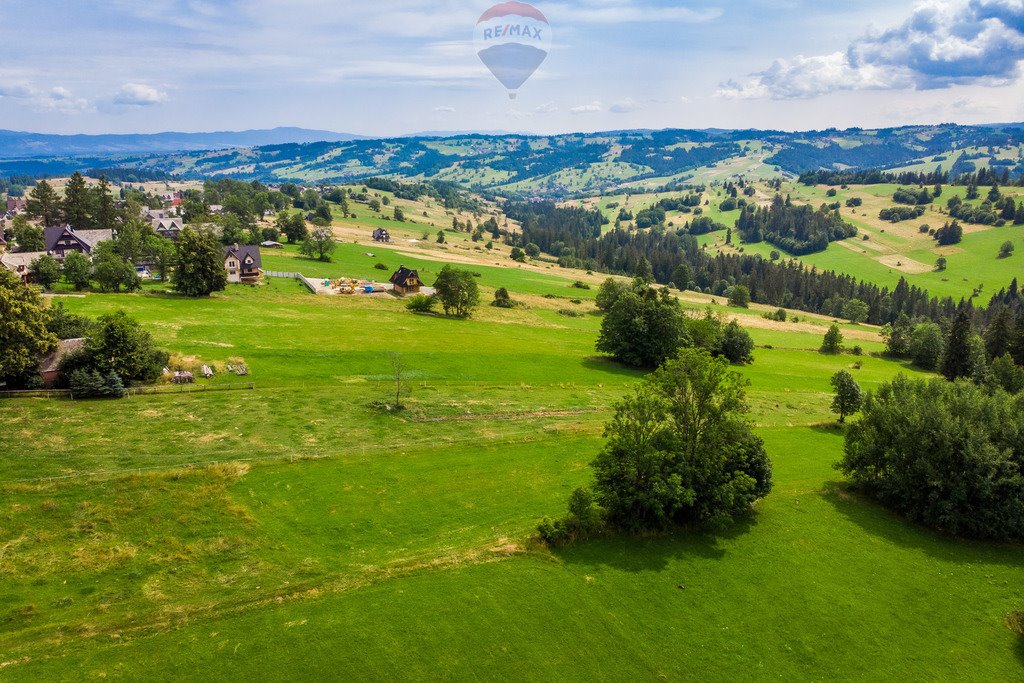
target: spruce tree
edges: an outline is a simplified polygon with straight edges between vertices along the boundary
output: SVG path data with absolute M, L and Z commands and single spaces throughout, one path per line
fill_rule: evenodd
M 105 395 L 114 398 L 122 398 L 128 393 L 119 375 L 112 370 L 107 374 L 105 381 L 105 386 L 104 391 Z
M 988 358 L 995 359 L 1002 357 L 1010 351 L 1014 338 L 1014 319 L 1009 309 L 1004 305 L 999 305 L 997 312 L 985 333 L 985 345 Z
M 27 202 L 27 213 L 29 217 L 39 219 L 46 226 L 56 226 L 60 224 L 62 216 L 60 201 L 52 186 L 45 180 L 40 180 L 29 194 Z
M 966 310 L 961 310 L 957 315 L 951 327 L 946 345 L 946 349 L 941 368 L 942 374 L 950 381 L 971 376 L 973 369 L 971 342 L 973 331 L 972 322 Z
M 74 230 L 82 230 L 94 227 L 92 222 L 93 206 L 93 195 L 87 186 L 81 173 L 76 172 L 72 176 L 65 188 L 65 194 L 62 206 L 65 220 Z

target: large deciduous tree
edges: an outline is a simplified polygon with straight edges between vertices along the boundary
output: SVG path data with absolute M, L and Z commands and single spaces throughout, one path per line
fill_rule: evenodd
M 222 246 L 212 233 L 196 230 L 187 226 L 180 234 L 177 244 L 177 264 L 172 281 L 174 290 L 189 297 L 203 297 L 225 289 L 227 284 L 227 276 L 224 264 L 225 260 Z
M 473 308 L 479 303 L 479 288 L 472 273 L 466 270 L 458 269 L 446 265 L 439 274 L 434 286 L 438 298 L 446 314 L 458 317 L 470 317 Z
M 0 268 L 0 378 L 12 378 L 20 376 L 34 368 L 40 356 L 54 349 L 58 340 L 47 328 L 47 316 L 39 296 L 33 289 L 23 284 L 15 275 L 4 268 Z
M 755 501 L 767 495 L 772 487 L 771 465 L 761 439 L 754 435 L 746 419 L 745 382 L 723 359 L 716 359 L 704 350 L 687 349 L 648 378 L 636 392 L 617 405 L 614 419 L 606 426 L 607 444 L 594 462 L 596 498 L 612 525 L 634 531 L 661 529 L 680 524 L 723 524 L 750 510 Z

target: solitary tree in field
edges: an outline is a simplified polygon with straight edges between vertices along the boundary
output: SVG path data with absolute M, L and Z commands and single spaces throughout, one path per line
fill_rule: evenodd
M 321 261 L 326 262 L 330 262 L 333 253 L 336 247 L 336 242 L 333 235 L 329 229 L 322 227 L 313 231 L 300 247 L 300 253 L 311 258 L 316 258 Z
M 833 354 L 837 354 L 841 353 L 843 346 L 844 338 L 838 325 L 833 324 L 825 335 L 821 349 L 821 353 Z
M 402 396 L 408 394 L 409 388 L 408 382 L 409 374 L 409 369 L 402 355 L 396 352 L 389 352 L 388 355 L 390 361 L 395 388 L 395 410 L 402 410 L 404 407 L 402 403 Z
M 1004 259 L 1012 256 L 1015 250 L 1015 247 L 1012 241 L 1005 241 L 1001 246 L 999 254 L 999 258 Z
M 745 381 L 739 374 L 731 371 L 725 359 L 714 359 L 707 351 L 687 349 L 648 378 L 635 393 L 616 406 L 616 414 L 606 428 L 608 443 L 594 462 L 596 499 L 613 525 L 630 530 L 660 529 L 679 524 L 721 525 L 749 511 L 754 502 L 772 491 L 772 468 L 761 439 L 754 434 L 746 420 Z
M 446 315 L 452 315 L 465 318 L 470 316 L 473 308 L 479 303 L 479 288 L 471 272 L 446 265 L 441 271 L 434 286 L 437 298 L 441 303 Z
M 831 381 L 835 394 L 832 406 L 832 411 L 840 416 L 839 423 L 845 423 L 847 417 L 856 414 L 860 410 L 863 403 L 863 391 L 849 371 L 844 370 L 835 374 Z
M 948 261 L 946 257 L 939 257 L 936 261 L 936 270 L 939 272 L 943 272 L 947 269 L 948 265 Z

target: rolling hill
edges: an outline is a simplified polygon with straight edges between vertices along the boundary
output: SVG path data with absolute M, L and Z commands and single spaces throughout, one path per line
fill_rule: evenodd
M 811 169 L 881 168 L 967 172 L 984 167 L 1004 167 L 1014 176 L 1024 175 L 1024 130 L 1019 125 L 963 126 L 953 124 L 873 130 L 860 129 L 795 132 L 740 130 L 638 130 L 541 136 L 472 133 L 446 137 L 424 136 L 387 139 L 345 139 L 349 135 L 283 130 L 228 134 L 136 136 L 105 141 L 89 140 L 89 153 L 73 146 L 77 139 L 64 141 L 66 152 L 23 158 L 31 140 L 12 145 L 0 139 L 0 174 L 60 175 L 95 167 L 126 166 L 171 173 L 189 179 L 225 176 L 269 182 L 340 183 L 381 175 L 417 180 L 436 179 L 495 194 L 565 198 L 613 192 L 651 191 L 693 183 L 721 181 L 740 176 L 757 180 L 781 174 L 792 176 Z M 133 152 L 146 144 L 166 146 L 151 153 Z M 265 144 L 259 141 L 271 135 L 292 140 Z M 184 151 L 166 151 L 172 145 L 191 146 Z

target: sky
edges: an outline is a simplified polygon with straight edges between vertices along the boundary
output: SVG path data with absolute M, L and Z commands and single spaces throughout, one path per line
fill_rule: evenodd
M 859 0 L 843 3 L 797 0 L 664 1 L 660 0 L 556 0 L 532 3 L 547 19 L 551 51 L 514 101 L 477 55 L 473 29 L 495 0 L 379 0 L 359 3 L 309 0 L 0 0 L 0 128 L 49 133 L 130 133 L 232 130 L 293 126 L 386 137 L 424 131 L 506 131 L 540 133 L 655 128 L 746 128 L 798 130 L 951 122 L 978 123 L 1024 121 L 1024 0 Z

